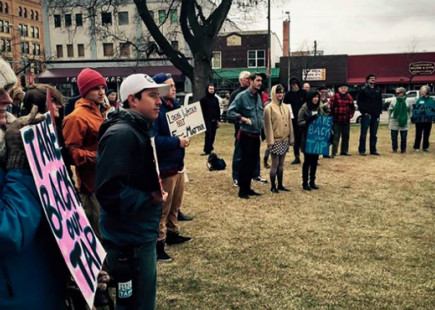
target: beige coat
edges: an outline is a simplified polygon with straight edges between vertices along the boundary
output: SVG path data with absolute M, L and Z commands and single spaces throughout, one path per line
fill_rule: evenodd
M 276 97 L 276 86 L 274 86 L 271 93 L 272 101 L 265 107 L 263 117 L 265 134 L 268 147 L 272 146 L 275 142 L 287 139 L 291 146 L 294 142 L 294 136 L 293 127 L 291 119 L 290 111 L 287 105 L 281 102 L 280 103 Z

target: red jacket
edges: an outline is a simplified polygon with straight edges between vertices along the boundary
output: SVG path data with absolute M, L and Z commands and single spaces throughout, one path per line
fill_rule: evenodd
M 65 141 L 65 146 L 69 151 L 75 165 L 78 184 L 79 193 L 90 193 L 95 192 L 95 166 L 98 142 L 97 137 L 99 129 L 104 120 L 98 106 L 94 102 L 81 98 L 76 102 L 74 111 L 66 117 L 63 122 L 63 134 Z
M 349 124 L 350 120 L 353 116 L 355 111 L 355 107 L 353 101 L 353 99 L 350 94 L 346 93 L 345 95 L 341 95 L 338 91 L 331 98 L 329 102 L 331 111 L 330 115 L 333 116 L 333 122 L 337 124 Z

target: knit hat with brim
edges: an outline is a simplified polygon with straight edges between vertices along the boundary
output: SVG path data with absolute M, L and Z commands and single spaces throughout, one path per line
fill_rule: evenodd
M 8 91 L 14 86 L 17 81 L 17 78 L 11 67 L 9 63 L 7 63 L 4 59 L 0 58 L 0 90 L 4 90 Z
M 91 90 L 95 88 L 100 86 L 104 86 L 107 90 L 107 86 L 106 81 L 102 75 L 98 72 L 89 68 L 84 68 L 79 74 L 77 78 L 77 83 L 79 90 L 80 95 L 83 97 Z

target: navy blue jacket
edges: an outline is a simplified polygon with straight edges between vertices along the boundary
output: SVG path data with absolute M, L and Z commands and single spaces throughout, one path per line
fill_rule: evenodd
M 180 147 L 180 139 L 171 135 L 166 117 L 167 112 L 180 108 L 178 101 L 176 100 L 169 99 L 172 106 L 171 108 L 168 104 L 167 99 L 161 98 L 162 104 L 160 107 L 159 117 L 154 122 L 154 127 L 155 141 L 160 172 L 164 177 L 167 170 L 172 170 L 177 169 L 182 170 L 184 166 L 184 162 L 185 152 L 184 148 Z

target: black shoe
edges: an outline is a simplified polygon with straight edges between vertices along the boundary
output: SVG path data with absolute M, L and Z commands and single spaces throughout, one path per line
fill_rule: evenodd
M 317 190 L 320 188 L 314 183 L 312 183 L 312 185 L 311 183 L 309 187 L 311 187 L 311 189 Z
M 279 185 L 277 189 L 281 191 L 289 192 L 290 190 L 285 187 L 281 185 Z
M 347 152 L 343 152 L 339 154 L 342 156 L 351 156 L 351 154 Z
M 362 152 L 359 152 L 359 155 L 362 156 L 366 156 L 366 153 Z
M 307 185 L 303 185 L 303 190 L 311 191 L 311 187 Z
M 192 221 L 193 219 L 193 217 L 187 215 L 181 212 L 181 210 L 179 210 L 178 213 L 177 220 L 180 221 Z
M 178 232 L 176 233 L 167 233 L 166 242 L 166 244 L 170 245 L 174 245 L 181 244 L 188 242 L 192 240 L 192 239 L 193 238 L 181 236 Z
M 171 262 L 172 260 L 172 259 L 164 250 L 165 243 L 162 239 L 162 241 L 157 241 L 156 247 L 157 259 L 158 261 L 163 262 Z
M 401 150 L 402 155 L 404 153 L 406 153 L 406 150 Z
M 299 158 L 295 158 L 295 160 L 290 163 L 293 165 L 302 163 L 301 162 Z
M 258 193 L 251 189 L 247 192 L 248 197 L 249 196 L 260 196 L 263 194 Z
M 333 158 L 333 155 L 329 156 L 331 155 L 323 155 L 323 158 Z
M 267 161 L 266 159 L 263 160 L 264 168 L 269 169 L 270 167 L 270 166 Z
M 261 175 L 258 176 L 254 178 L 252 178 L 252 181 L 257 182 L 264 183 L 268 183 L 267 179 L 261 177 Z
M 250 198 L 248 194 L 244 193 L 239 193 L 238 196 L 239 198 L 244 199 L 249 199 Z
M 279 193 L 278 189 L 275 187 L 274 187 L 269 190 L 273 193 Z
M 374 152 L 370 152 L 370 156 L 371 155 L 379 156 L 381 154 L 376 151 Z

